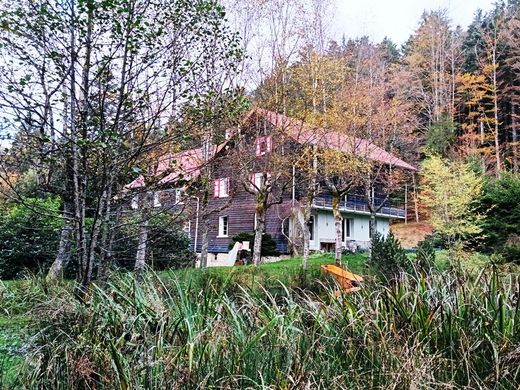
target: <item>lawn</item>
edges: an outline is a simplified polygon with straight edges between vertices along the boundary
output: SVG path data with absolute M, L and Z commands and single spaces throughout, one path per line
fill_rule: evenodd
M 277 262 L 263 264 L 258 267 L 251 266 L 221 267 L 211 267 L 203 270 L 190 268 L 160 272 L 160 276 L 166 280 L 176 279 L 185 284 L 203 285 L 207 280 L 212 280 L 217 283 L 227 283 L 238 284 L 243 287 L 253 288 L 261 286 L 268 289 L 276 289 L 280 282 L 289 287 L 301 286 L 302 278 L 306 278 L 306 286 L 317 282 L 320 278 L 321 273 L 320 266 L 326 264 L 334 264 L 334 255 L 329 253 L 316 253 L 309 257 L 307 273 L 302 273 L 302 257 L 297 257 Z M 358 253 L 342 256 L 342 263 L 352 272 L 363 275 L 369 271 L 366 265 L 367 253 Z

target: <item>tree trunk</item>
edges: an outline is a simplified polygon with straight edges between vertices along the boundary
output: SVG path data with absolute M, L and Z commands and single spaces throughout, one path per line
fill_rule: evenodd
M 200 264 L 200 268 L 206 268 L 207 266 L 208 249 L 209 243 L 209 239 L 208 235 L 209 231 L 209 226 L 206 222 L 202 226 L 201 247 Z
M 335 262 L 337 266 L 341 266 L 342 246 L 342 218 L 340 210 L 340 203 L 341 197 L 333 194 L 332 201 L 333 212 L 335 223 Z
M 148 212 L 146 209 L 143 213 L 142 219 L 139 228 L 138 248 L 137 249 L 134 270 L 138 278 L 142 277 L 145 269 L 146 263 L 146 254 L 148 237 L 149 227 L 149 223 Z
M 72 212 L 73 206 L 70 201 L 64 201 L 63 209 L 63 213 L 64 224 L 61 230 L 58 252 L 54 261 L 49 270 L 46 278 L 47 282 L 54 282 L 63 276 L 63 273 L 69 263 L 71 256 L 73 226 L 73 214 Z
M 417 194 L 417 189 L 415 173 L 412 174 L 413 186 L 413 199 L 414 205 L 415 219 L 417 223 L 418 223 L 420 219 L 419 216 L 418 197 Z
M 517 174 L 519 170 L 518 161 L 518 136 L 516 110 L 516 103 L 512 101 L 512 129 L 513 159 L 513 171 Z
M 113 245 L 117 231 L 116 227 L 119 223 L 121 212 L 121 206 L 118 205 L 114 216 L 111 211 L 107 209 L 107 218 L 104 224 L 104 229 L 101 241 L 101 252 L 97 277 L 99 281 L 104 282 L 108 279 L 110 269 L 112 265 L 113 257 Z
M 256 223 L 255 236 L 253 250 L 253 263 L 256 267 L 261 264 L 261 252 L 262 242 L 265 225 L 265 208 L 261 207 L 257 207 L 256 216 Z
M 303 239 L 302 258 L 302 268 L 305 270 L 308 266 L 308 261 L 310 250 L 310 232 L 309 228 L 308 223 L 310 219 L 310 213 L 311 209 L 310 204 L 305 204 L 302 209 L 298 209 L 295 218 L 295 226 L 296 223 L 300 226 L 302 234 Z
M 499 130 L 498 105 L 498 95 L 497 74 L 497 70 L 496 47 L 496 40 L 495 40 L 493 49 L 492 53 L 493 69 L 493 93 L 494 115 L 494 135 L 495 147 L 496 169 L 496 176 L 500 177 L 502 165 L 501 161 L 500 148 Z
M 303 212 L 303 224 L 302 228 L 303 236 L 303 250 L 302 267 L 305 271 L 308 267 L 308 262 L 310 250 L 310 232 L 308 224 L 310 219 L 310 205 L 305 205 L 305 208 Z
M 372 243 L 374 236 L 376 232 L 376 213 L 375 213 L 371 211 L 370 215 L 369 226 L 370 244 L 368 250 L 368 261 L 369 263 L 372 259 Z

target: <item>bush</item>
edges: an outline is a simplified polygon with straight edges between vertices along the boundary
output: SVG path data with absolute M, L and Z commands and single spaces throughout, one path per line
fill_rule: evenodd
M 429 273 L 434 266 L 436 257 L 434 243 L 432 235 L 426 237 L 423 241 L 419 242 L 415 261 L 415 265 L 418 271 Z
M 264 233 L 262 240 L 261 252 L 261 256 L 278 256 L 281 254 L 277 249 L 277 245 L 275 241 L 270 234 Z M 238 242 L 249 241 L 250 243 L 251 251 L 253 246 L 255 237 L 255 233 L 249 232 L 241 232 L 232 237 L 232 240 L 229 245 L 229 249 L 232 249 L 235 243 Z
M 371 247 L 371 264 L 380 273 L 387 277 L 392 277 L 402 271 L 410 268 L 410 263 L 404 250 L 399 242 L 391 232 L 385 237 L 378 232 L 375 232 L 372 238 Z
M 148 239 L 147 246 L 147 264 L 156 270 L 173 269 L 179 268 L 190 265 L 194 260 L 194 255 L 191 249 L 190 239 L 187 233 L 183 230 L 182 225 L 175 217 L 167 213 L 161 213 L 150 218 Z M 138 244 L 139 222 L 139 216 L 133 213 L 123 218 L 122 228 L 117 234 L 114 253 L 114 257 L 117 265 L 129 270 L 133 269 L 135 262 L 135 258 Z
M 59 237 L 62 221 L 59 217 L 60 201 L 56 198 L 39 199 L 27 198 L 23 204 L 6 204 L 0 210 L 0 279 L 12 279 L 17 277 L 25 271 L 36 273 L 47 270 L 54 259 L 58 247 Z
M 482 250 L 486 252 L 500 252 L 504 256 L 504 260 L 513 262 L 518 259 L 518 249 L 514 243 L 515 237 L 520 231 L 520 201 L 520 174 L 504 173 L 499 179 L 491 178 L 485 184 L 484 193 L 480 201 L 480 212 L 488 214 L 483 225 L 483 233 Z

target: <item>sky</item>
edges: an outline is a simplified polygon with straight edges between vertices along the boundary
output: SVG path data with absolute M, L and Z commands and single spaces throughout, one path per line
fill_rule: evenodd
M 367 35 L 377 43 L 387 36 L 400 45 L 404 43 L 417 27 L 421 16 L 424 10 L 447 9 L 454 26 L 468 27 L 477 8 L 488 12 L 492 7 L 494 0 L 337 0 L 334 12 L 334 22 L 331 28 L 333 35 L 340 38 L 344 33 L 347 38 L 352 38 Z

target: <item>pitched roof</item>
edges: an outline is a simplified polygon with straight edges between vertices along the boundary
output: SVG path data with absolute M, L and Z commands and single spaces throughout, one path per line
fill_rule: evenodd
M 300 120 L 282 115 L 265 109 L 255 108 L 248 113 L 241 122 L 245 125 L 255 115 L 262 117 L 300 144 L 315 145 L 321 148 L 333 148 L 348 153 L 353 153 L 361 157 L 410 171 L 417 171 L 416 168 L 367 140 L 360 138 L 348 136 L 340 132 L 312 126 Z M 158 182 L 159 186 L 180 179 L 191 180 L 199 176 L 205 161 L 203 154 L 203 148 L 199 147 L 172 154 L 167 155 L 160 159 L 154 172 L 154 176 L 165 175 Z M 124 187 L 126 191 L 143 187 L 145 183 L 144 177 L 141 175 Z M 227 141 L 219 145 L 212 145 L 209 157 L 213 157 L 227 145 Z
M 418 169 L 395 156 L 380 147 L 365 139 L 349 136 L 343 133 L 318 127 L 314 127 L 301 120 L 293 118 L 264 109 L 256 108 L 247 115 L 245 120 L 249 120 L 255 114 L 264 118 L 274 126 L 284 132 L 290 137 L 300 144 L 315 145 L 321 148 L 332 148 L 338 150 L 364 158 L 403 169 L 413 171 Z
M 178 153 L 166 155 L 160 159 L 154 172 L 150 173 L 154 176 L 164 175 L 156 184 L 163 185 L 180 179 L 187 180 L 191 180 L 199 176 L 201 171 L 205 163 L 203 147 L 186 150 Z M 144 176 L 141 175 L 125 186 L 126 190 L 136 189 L 145 186 Z M 211 146 L 210 157 L 214 156 L 225 147 L 225 143 L 216 146 L 214 145 Z

